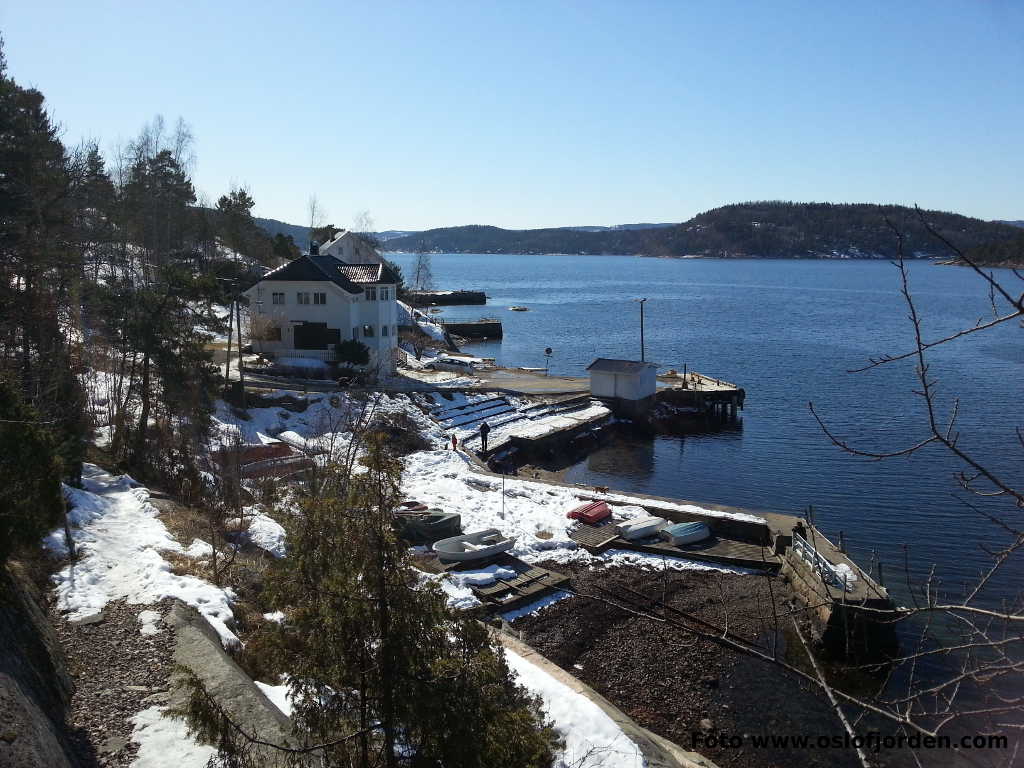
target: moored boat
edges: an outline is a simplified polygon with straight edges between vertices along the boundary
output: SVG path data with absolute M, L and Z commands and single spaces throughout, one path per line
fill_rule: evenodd
M 694 543 L 702 541 L 711 537 L 712 533 L 707 524 L 702 522 L 685 522 L 667 526 L 659 530 L 659 536 L 670 544 L 679 545 Z
M 644 516 L 625 521 L 618 526 L 619 533 L 624 539 L 631 540 L 643 539 L 654 535 L 667 523 L 664 518 L 653 516 Z
M 461 515 L 454 513 L 448 513 L 438 509 L 428 509 L 424 511 L 399 511 L 395 516 L 397 533 L 399 537 L 413 544 L 431 544 L 436 541 L 459 534 L 461 530 Z
M 594 524 L 608 518 L 612 514 L 609 505 L 603 501 L 595 501 L 586 503 L 575 508 L 568 512 L 566 516 L 571 519 L 575 519 L 587 524 Z
M 468 534 L 442 539 L 433 543 L 433 549 L 442 561 L 466 561 L 481 560 L 508 550 L 514 545 L 514 540 L 505 538 L 497 528 L 491 528 L 485 530 Z

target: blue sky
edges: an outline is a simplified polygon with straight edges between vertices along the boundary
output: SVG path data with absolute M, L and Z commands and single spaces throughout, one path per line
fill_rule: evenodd
M 69 143 L 93 136 L 107 149 L 130 138 L 156 114 L 187 120 L 196 136 L 195 185 L 213 200 L 233 184 L 247 184 L 262 215 L 304 224 L 309 196 L 316 193 L 333 224 L 349 225 L 359 211 L 370 210 L 378 228 L 414 229 L 482 222 L 515 228 L 683 220 L 707 208 L 748 199 L 772 199 L 915 203 L 986 218 L 1024 218 L 1024 3 L 1013 0 L 946 2 L 571 2 L 233 2 L 7 2 L 0 9 L 10 73 L 21 83 L 41 88 Z

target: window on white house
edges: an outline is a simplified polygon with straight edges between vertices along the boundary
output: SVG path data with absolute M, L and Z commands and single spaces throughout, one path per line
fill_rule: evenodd
M 285 294 L 282 292 L 272 292 L 272 304 L 277 305 L 285 305 Z
M 363 336 L 367 338 L 374 337 L 374 326 L 367 324 L 363 326 Z
M 301 305 L 308 305 L 310 302 L 310 292 L 297 292 L 297 303 Z
M 387 337 L 389 334 L 389 327 L 385 325 L 381 327 L 381 333 L 382 337 Z
M 258 286 L 257 289 L 257 296 L 258 298 L 262 298 L 264 294 L 264 289 L 262 286 Z
M 313 294 L 314 304 L 321 305 L 326 305 L 326 292 L 317 292 Z
M 369 301 L 375 301 L 377 297 L 376 294 L 376 287 L 366 287 L 365 290 L 365 299 Z
M 389 287 L 380 287 L 380 300 L 385 301 L 389 299 Z

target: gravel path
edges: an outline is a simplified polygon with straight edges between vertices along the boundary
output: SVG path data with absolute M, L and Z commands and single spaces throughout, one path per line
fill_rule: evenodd
M 551 660 L 595 688 L 642 725 L 727 767 L 770 768 L 798 765 L 840 767 L 860 765 L 852 751 L 845 749 L 782 749 L 752 745 L 753 735 L 794 734 L 842 736 L 842 731 L 824 695 L 798 682 L 782 670 L 671 626 L 637 616 L 614 605 L 578 596 L 556 603 L 536 615 L 523 617 L 511 626 L 523 632 L 523 639 Z M 626 587 L 659 598 L 665 593 L 668 605 L 699 616 L 742 637 L 766 642 L 770 634 L 771 611 L 766 578 L 699 571 L 661 573 L 627 568 L 593 570 L 583 567 L 572 570 L 574 591 L 607 598 L 599 586 L 621 593 Z M 790 593 L 777 577 L 772 584 L 780 611 Z M 724 737 L 739 737 L 740 745 L 708 746 L 709 737 Z
M 156 631 L 152 634 L 143 634 L 139 615 L 152 610 L 164 616 L 170 603 L 152 605 L 128 605 L 125 601 L 109 602 L 98 620 L 88 619 L 71 623 L 55 611 L 51 611 L 51 621 L 68 660 L 76 688 L 72 698 L 70 726 L 82 729 L 89 742 L 80 757 L 85 766 L 129 766 L 136 755 L 137 745 L 130 741 L 133 728 L 130 718 L 143 709 L 166 703 L 169 677 L 172 670 L 173 634 L 161 622 L 149 623 Z

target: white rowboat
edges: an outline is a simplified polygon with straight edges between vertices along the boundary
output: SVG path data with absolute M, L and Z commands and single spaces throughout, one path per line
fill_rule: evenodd
M 484 559 L 508 550 L 515 544 L 513 539 L 504 538 L 498 529 L 493 528 L 482 531 L 439 540 L 433 544 L 433 549 L 443 561 L 470 561 Z
M 618 525 L 619 534 L 625 539 L 630 540 L 635 540 L 649 537 L 654 535 L 667 523 L 664 518 L 652 516 L 645 516 L 626 521 Z

